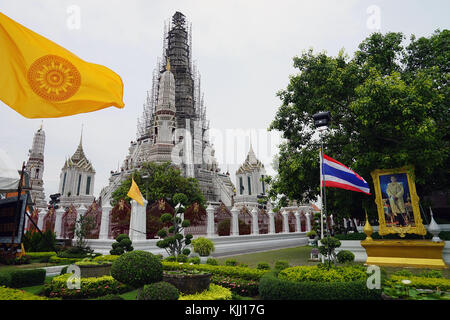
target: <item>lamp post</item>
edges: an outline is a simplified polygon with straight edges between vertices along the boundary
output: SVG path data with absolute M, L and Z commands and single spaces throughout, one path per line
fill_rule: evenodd
M 321 207 L 321 219 L 320 223 L 321 227 L 321 239 L 323 239 L 323 215 L 326 214 L 326 193 L 322 186 L 323 176 L 323 145 L 322 132 L 327 129 L 331 121 L 331 117 L 330 112 L 320 112 L 313 115 L 314 122 L 314 126 L 319 130 L 320 141 L 321 145 L 320 153 L 319 158 L 320 156 L 320 191 L 322 204 Z

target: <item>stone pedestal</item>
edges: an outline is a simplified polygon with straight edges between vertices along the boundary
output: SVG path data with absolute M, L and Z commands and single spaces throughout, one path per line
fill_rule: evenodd
M 253 208 L 252 212 L 251 210 L 252 220 L 252 227 L 251 234 L 253 235 L 257 235 L 259 234 L 258 217 L 258 210 L 255 208 Z
M 131 210 L 130 223 L 129 236 L 131 241 L 146 240 L 146 210 L 147 200 L 143 199 L 144 206 L 142 206 L 134 200 L 131 200 Z
M 109 230 L 109 226 L 110 220 L 109 222 L 110 216 L 110 212 L 112 209 L 112 207 L 108 205 L 106 205 L 102 207 L 102 213 L 100 229 L 99 235 L 99 239 L 106 239 L 108 238 Z
M 207 237 L 213 237 L 215 236 L 215 232 L 214 213 L 214 208 L 210 203 L 206 209 L 207 213 Z
M 55 212 L 56 216 L 55 218 L 55 222 L 54 231 L 57 239 L 61 239 L 62 223 L 62 217 L 65 211 L 64 210 L 62 207 L 59 207 Z
M 428 240 L 365 240 L 361 242 L 361 246 L 365 248 L 368 257 L 366 263 L 368 265 L 392 266 L 399 267 L 437 268 L 448 268 L 442 258 L 442 251 L 445 244 L 443 241 L 439 242 L 435 242 Z
M 239 236 L 239 223 L 238 219 L 239 211 L 234 205 L 233 208 L 231 210 L 232 217 L 231 226 L 231 235 L 234 236 Z

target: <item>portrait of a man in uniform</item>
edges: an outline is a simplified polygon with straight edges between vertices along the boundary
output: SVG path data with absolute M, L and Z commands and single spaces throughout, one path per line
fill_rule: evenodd
M 406 226 L 414 223 L 410 213 L 412 211 L 409 207 L 410 201 L 408 184 L 406 175 L 402 174 L 391 175 L 381 176 L 380 179 L 383 195 L 384 210 L 386 215 L 386 222 L 391 226 Z

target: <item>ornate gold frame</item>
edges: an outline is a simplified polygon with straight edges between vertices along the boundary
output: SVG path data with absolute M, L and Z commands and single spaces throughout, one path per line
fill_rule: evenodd
M 409 166 L 393 169 L 377 169 L 371 172 L 371 175 L 374 183 L 376 199 L 375 200 L 377 207 L 379 219 L 379 235 L 394 234 L 398 234 L 402 237 L 404 237 L 406 233 L 412 233 L 421 235 L 425 235 L 427 231 L 424 226 L 420 215 L 419 202 L 419 198 L 417 195 L 414 180 L 414 167 Z M 397 227 L 393 226 L 389 227 L 386 224 L 381 188 L 380 183 L 380 176 L 392 174 L 400 174 L 402 173 L 406 174 L 407 178 L 414 218 L 415 226 L 411 226 Z

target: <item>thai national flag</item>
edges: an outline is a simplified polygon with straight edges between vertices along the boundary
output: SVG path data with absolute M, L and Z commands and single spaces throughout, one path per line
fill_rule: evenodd
M 321 175 L 322 185 L 325 187 L 331 187 L 340 188 L 353 191 L 366 193 L 370 195 L 370 189 L 368 184 L 363 178 L 353 171 L 341 163 L 323 154 L 323 161 L 322 168 L 323 172 Z

